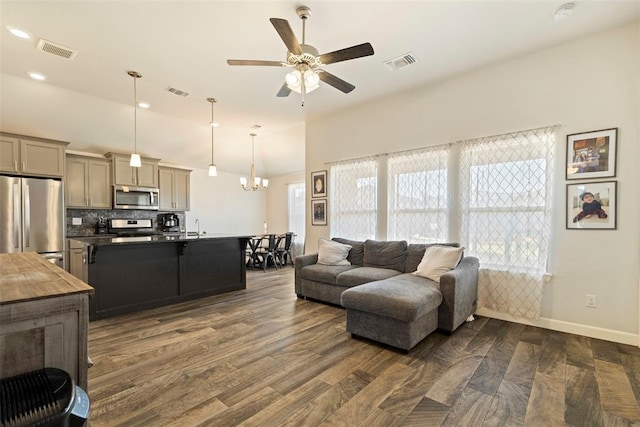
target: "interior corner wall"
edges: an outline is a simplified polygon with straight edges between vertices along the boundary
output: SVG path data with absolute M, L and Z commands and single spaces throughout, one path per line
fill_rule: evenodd
M 299 173 L 289 174 L 269 178 L 269 185 L 267 193 L 267 217 L 268 231 L 274 233 L 281 234 L 290 231 L 288 225 L 288 185 L 295 183 L 303 183 L 305 179 L 304 171 Z
M 240 186 L 239 174 L 228 173 L 219 171 L 217 177 L 208 177 L 208 170 L 194 169 L 190 177 L 190 210 L 186 214 L 186 231 L 196 231 L 195 219 L 199 220 L 201 232 L 205 231 L 209 234 L 233 234 L 237 235 L 262 234 L 263 226 L 267 213 L 267 194 L 265 190 L 251 191 L 244 191 Z
M 553 277 L 545 287 L 541 319 L 533 324 L 559 330 L 639 345 L 640 221 L 639 213 L 640 171 L 637 164 L 640 157 L 639 128 L 640 23 L 632 24 L 472 71 L 432 85 L 399 94 L 309 122 L 306 128 L 306 171 L 326 169 L 329 162 L 434 145 L 558 124 L 555 155 L 553 201 L 554 206 L 550 271 Z M 618 214 L 616 230 L 566 230 L 565 225 L 565 192 L 566 134 L 618 127 L 617 176 L 610 179 L 618 182 Z M 329 237 L 329 227 L 311 227 L 307 212 L 307 252 L 315 252 L 319 237 Z M 586 308 L 585 294 L 597 295 L 598 308 Z M 416 66 L 429 66 L 427 61 Z

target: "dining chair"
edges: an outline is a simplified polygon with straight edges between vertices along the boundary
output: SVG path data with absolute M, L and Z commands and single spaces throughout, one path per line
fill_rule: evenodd
M 294 232 L 288 232 L 281 235 L 280 243 L 276 250 L 276 255 L 278 258 L 281 266 L 286 265 L 287 261 L 287 256 L 290 261 L 293 269 L 294 265 L 294 261 L 291 252 L 295 236 Z
M 258 257 L 258 251 L 265 236 L 253 236 L 248 239 L 247 243 L 247 247 L 245 251 L 246 257 L 246 266 L 252 268 L 261 267 L 260 261 Z
M 279 268 L 278 259 L 276 256 L 276 251 L 277 245 L 279 241 L 279 236 L 274 234 L 270 234 L 263 239 L 268 243 L 264 246 L 260 247 L 256 250 L 256 254 L 262 267 L 265 272 L 268 265 L 270 259 L 277 270 Z

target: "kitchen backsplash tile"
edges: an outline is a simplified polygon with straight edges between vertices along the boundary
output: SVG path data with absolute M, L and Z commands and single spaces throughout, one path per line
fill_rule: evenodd
M 67 209 L 66 228 L 66 233 L 67 237 L 90 236 L 96 234 L 97 228 L 98 218 L 102 217 L 106 220 L 115 218 L 136 219 L 152 219 L 154 228 L 158 232 L 162 232 L 161 228 L 160 215 L 168 212 L 164 211 L 132 210 L 121 210 L 115 209 L 109 210 L 99 209 L 77 209 Z M 178 216 L 181 226 L 184 228 L 185 212 L 180 211 L 178 212 L 171 212 Z M 73 225 L 73 218 L 81 218 L 81 225 Z

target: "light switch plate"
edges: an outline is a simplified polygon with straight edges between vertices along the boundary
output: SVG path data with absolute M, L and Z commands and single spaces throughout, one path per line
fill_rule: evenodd
M 72 225 L 82 225 L 82 218 L 73 217 L 72 220 Z

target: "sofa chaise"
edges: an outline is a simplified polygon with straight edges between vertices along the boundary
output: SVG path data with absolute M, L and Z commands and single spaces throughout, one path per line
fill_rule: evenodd
M 476 310 L 478 272 L 479 262 L 476 257 L 462 256 L 462 250 L 458 249 L 459 257 L 454 267 L 434 280 L 414 274 L 425 257 L 425 251 L 446 248 L 457 248 L 458 244 L 450 243 L 434 245 L 426 244 L 409 244 L 405 241 L 381 241 L 367 240 L 363 242 L 333 237 L 332 241 L 349 247 L 345 262 L 340 265 L 329 265 L 318 263 L 318 253 L 299 256 L 295 261 L 295 291 L 298 297 L 317 300 L 344 307 L 347 312 L 347 331 L 356 336 L 361 336 L 408 351 L 436 328 L 450 335 Z

